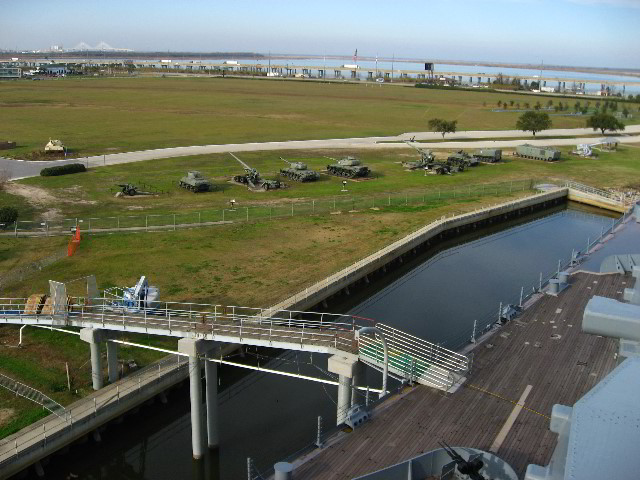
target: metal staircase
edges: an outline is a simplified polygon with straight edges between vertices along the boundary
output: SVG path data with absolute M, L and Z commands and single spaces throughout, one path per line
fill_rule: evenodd
M 27 399 L 40 405 L 47 410 L 61 418 L 65 418 L 66 412 L 65 408 L 41 392 L 29 386 L 16 381 L 5 375 L 0 374 L 0 387 L 5 388 L 15 394 Z

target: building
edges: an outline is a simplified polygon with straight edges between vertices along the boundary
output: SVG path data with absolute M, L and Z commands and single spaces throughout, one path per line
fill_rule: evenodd
M 66 65 L 58 64 L 50 64 L 52 65 L 47 65 L 42 67 L 42 69 L 46 75 L 64 75 L 67 73 L 67 69 Z
M 17 63 L 11 63 L 7 62 L 5 63 L 0 63 L 0 79 L 7 78 L 20 78 L 22 74 L 22 70 Z

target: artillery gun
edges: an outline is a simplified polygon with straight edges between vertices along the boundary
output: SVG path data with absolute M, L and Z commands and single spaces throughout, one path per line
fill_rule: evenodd
M 435 156 L 430 149 L 424 149 L 418 146 L 412 141 L 405 141 L 405 143 L 413 148 L 420 153 L 421 157 L 420 160 L 413 162 L 402 162 L 403 167 L 413 170 L 417 169 L 428 168 L 428 165 L 435 162 Z
M 132 196 L 134 196 L 140 194 L 150 194 L 147 192 L 142 192 L 138 190 L 138 187 L 133 184 L 118 184 L 118 185 L 121 189 L 121 193 L 125 195 Z
M 327 172 L 332 175 L 349 178 L 362 177 L 369 175 L 370 170 L 367 166 L 361 165 L 360 160 L 352 156 L 346 156 L 339 160 L 334 164 L 327 165 Z M 336 161 L 332 157 L 331 160 Z
M 448 163 L 438 162 L 433 162 L 428 164 L 425 168 L 428 171 L 433 174 L 437 174 L 441 175 L 450 174 L 452 173 L 451 167 Z
M 248 186 L 249 188 L 256 189 L 261 188 L 264 190 L 277 189 L 283 187 L 279 180 L 263 180 L 257 170 L 250 167 L 231 152 L 230 155 L 240 163 L 244 167 L 245 173 L 244 175 L 237 175 L 233 177 L 234 181 Z
M 289 168 L 284 168 L 280 170 L 280 175 L 285 176 L 295 181 L 304 182 L 314 181 L 319 178 L 319 174 L 312 170 L 310 170 L 306 164 L 302 162 L 291 162 L 287 160 L 282 157 L 279 158 L 288 164 L 289 164 Z
M 213 185 L 210 181 L 205 178 L 199 171 L 189 171 L 186 176 L 182 177 L 179 182 L 179 186 L 195 193 L 199 192 L 208 191 L 212 189 Z

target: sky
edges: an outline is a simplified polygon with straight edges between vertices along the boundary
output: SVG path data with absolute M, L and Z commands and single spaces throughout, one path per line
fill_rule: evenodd
M 34 50 L 57 45 L 72 48 L 81 42 L 94 46 L 103 41 L 114 47 L 146 51 L 181 51 L 204 52 L 223 51 L 331 55 L 352 55 L 357 47 L 359 56 L 402 57 L 408 58 L 487 61 L 521 63 L 640 68 L 640 0 L 406 0 L 399 2 L 375 0 L 208 0 L 82 0 L 0 0 L 0 49 Z

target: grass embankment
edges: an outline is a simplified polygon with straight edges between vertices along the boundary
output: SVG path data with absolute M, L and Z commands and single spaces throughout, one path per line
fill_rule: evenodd
M 498 101 L 520 103 L 532 102 L 532 96 L 517 93 L 399 88 L 384 85 L 265 81 L 212 78 L 60 78 L 43 81 L 0 82 L 0 125 L 11 126 L 0 131 L 0 137 L 7 136 L 19 145 L 16 149 L 3 151 L 3 155 L 19 157 L 42 150 L 49 138 L 60 138 L 72 152 L 80 156 L 155 148 L 208 144 L 337 138 L 387 135 L 426 130 L 428 120 L 435 117 L 458 120 L 458 130 L 494 130 L 513 129 L 520 112 L 492 112 Z M 553 117 L 555 128 L 583 127 L 586 119 L 577 117 Z M 539 95 L 535 100 L 546 106 L 547 100 L 560 101 L 557 97 Z
M 242 168 L 230 155 L 217 154 L 158 160 L 91 169 L 85 173 L 56 177 L 36 177 L 19 181 L 18 185 L 38 188 L 22 192 L 28 198 L 2 193 L 13 198 L 12 203 L 26 205 L 23 211 L 18 204 L 21 220 L 39 220 L 43 213 L 55 208 L 54 217 L 80 218 L 177 213 L 228 208 L 230 199 L 235 199 L 238 206 L 297 201 L 345 196 L 362 197 L 390 192 L 417 191 L 533 178 L 542 179 L 571 179 L 600 187 L 623 187 L 634 183 L 640 170 L 640 148 L 624 145 L 616 152 L 598 154 L 598 158 L 586 158 L 569 155 L 570 147 L 563 147 L 563 160 L 551 163 L 520 158 L 507 154 L 513 150 L 505 150 L 505 162 L 493 165 L 481 165 L 459 174 L 443 176 L 425 175 L 423 171 L 406 171 L 399 162 L 416 160 L 417 154 L 412 150 L 373 150 L 352 151 L 373 171 L 371 180 L 348 182 L 348 193 L 341 192 L 343 179 L 322 174 L 319 181 L 311 183 L 299 183 L 286 180 L 289 188 L 267 192 L 253 192 L 244 187 L 228 182 L 233 175 L 242 173 Z M 339 157 L 345 152 L 331 151 L 285 151 L 281 152 L 250 152 L 240 155 L 245 161 L 262 172 L 265 178 L 275 178 L 279 169 L 286 165 L 278 158 L 300 159 L 316 170 L 323 170 L 331 161 L 324 156 Z M 177 186 L 177 181 L 190 169 L 197 169 L 214 182 L 217 191 L 194 194 Z M 119 183 L 139 183 L 142 181 L 169 192 L 160 196 L 113 197 Z M 436 150 L 437 159 L 446 159 L 448 151 Z M 11 191 L 17 194 L 15 185 Z

